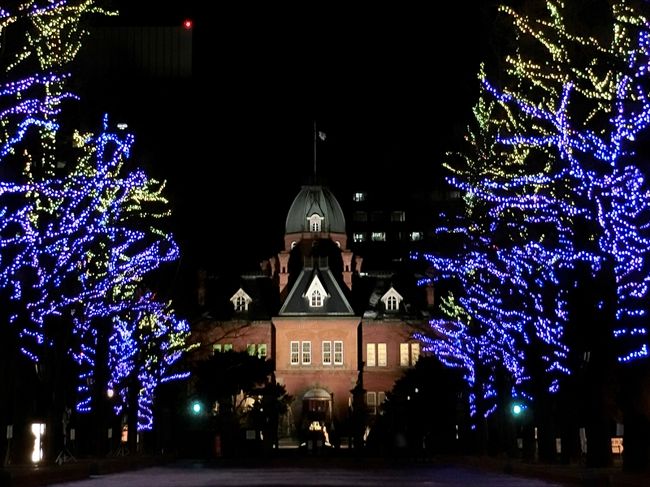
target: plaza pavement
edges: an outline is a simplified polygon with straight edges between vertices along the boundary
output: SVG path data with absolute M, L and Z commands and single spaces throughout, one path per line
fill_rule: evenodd
M 155 487 L 262 485 L 293 485 L 349 486 L 360 487 L 384 484 L 430 486 L 442 487 L 451 485 L 477 487 L 496 485 L 511 487 L 583 486 L 588 487 L 650 487 L 650 474 L 634 474 L 623 472 L 620 467 L 589 469 L 579 465 L 547 465 L 502 458 L 485 457 L 379 458 L 360 456 L 351 450 L 316 454 L 294 450 L 276 452 L 274 456 L 243 459 L 217 459 L 209 461 L 178 460 L 171 457 L 145 456 L 93 459 L 86 459 L 62 465 L 30 466 L 11 466 L 0 471 L 0 487 L 38 487 L 52 485 L 63 487 Z

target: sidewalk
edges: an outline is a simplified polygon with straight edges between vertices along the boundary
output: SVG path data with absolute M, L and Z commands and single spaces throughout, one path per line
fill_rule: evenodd
M 506 458 L 461 456 L 407 457 L 384 457 L 366 456 L 362 453 L 346 449 L 316 453 L 302 452 L 297 449 L 286 449 L 273 455 L 262 457 L 225 458 L 192 462 L 208 467 L 222 466 L 243 468 L 272 467 L 284 467 L 319 468 L 325 465 L 334 468 L 358 468 L 361 464 L 366 468 L 415 468 L 425 466 L 459 466 L 545 480 L 568 486 L 601 487 L 650 487 L 650 473 L 634 474 L 623 472 L 620 467 L 598 468 L 587 468 L 581 465 L 567 465 L 531 463 Z M 144 456 L 85 459 L 59 466 L 55 465 L 36 466 L 24 465 L 0 469 L 0 487 L 40 487 L 56 483 L 85 479 L 95 475 L 102 475 L 166 464 L 178 460 L 170 457 Z
M 176 459 L 160 456 L 143 456 L 80 459 L 75 462 L 66 463 L 62 465 L 11 465 L 0 469 L 0 487 L 40 487 L 55 483 L 86 479 L 93 475 L 103 475 L 130 470 L 165 464 Z
M 541 479 L 568 485 L 574 485 L 600 487 L 650 487 L 650 472 L 640 473 L 631 473 L 623 472 L 620 466 L 616 466 L 604 468 L 588 468 L 582 465 L 571 465 L 528 463 L 518 460 L 489 457 L 459 457 L 450 459 L 450 463 L 458 465 L 465 465 L 486 470 L 503 472 L 515 475 Z

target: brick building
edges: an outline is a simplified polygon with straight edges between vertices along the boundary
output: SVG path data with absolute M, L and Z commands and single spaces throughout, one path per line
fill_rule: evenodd
M 275 380 L 284 385 L 294 399 L 290 416 L 290 431 L 299 432 L 315 421 L 334 429 L 347 423 L 353 407 L 352 392 L 355 388 L 363 392 L 370 423 L 396 380 L 419 359 L 420 345 L 411 335 L 417 328 L 427 323 L 428 311 L 433 304 L 433 292 L 416 286 L 414 272 L 401 270 L 374 272 L 363 269 L 363 258 L 349 251 L 344 214 L 336 198 L 325 186 L 303 186 L 287 213 L 283 248 L 278 255 L 262 262 L 260 272 L 241 276 L 234 280 L 212 279 L 206 274 L 201 275 L 198 300 L 206 311 L 193 332 L 202 345 L 199 353 L 204 356 L 233 349 L 271 358 L 275 361 Z

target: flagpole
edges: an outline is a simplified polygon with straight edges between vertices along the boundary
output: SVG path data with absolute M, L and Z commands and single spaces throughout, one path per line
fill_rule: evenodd
M 317 180 L 317 130 L 316 121 L 314 121 L 314 128 L 313 149 L 313 176 L 314 184 L 316 184 Z

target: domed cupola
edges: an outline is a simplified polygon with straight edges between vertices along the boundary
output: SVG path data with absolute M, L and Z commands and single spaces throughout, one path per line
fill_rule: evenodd
M 345 234 L 345 218 L 338 202 L 334 195 L 325 187 L 313 185 L 315 186 L 304 186 L 293 201 L 287 216 L 285 228 L 285 234 L 321 233 L 330 234 Z
M 278 255 L 278 271 L 280 292 L 284 291 L 288 283 L 289 273 L 289 255 L 296 246 L 301 250 L 302 257 L 317 257 L 319 253 L 314 254 L 314 250 L 319 248 L 318 244 L 325 240 L 330 240 L 339 248 L 342 261 L 343 280 L 347 286 L 351 288 L 352 264 L 352 252 L 347 249 L 347 239 L 344 214 L 339 203 L 333 194 L 325 187 L 318 185 L 303 186 L 295 198 L 288 212 L 285 225 L 284 248 Z

